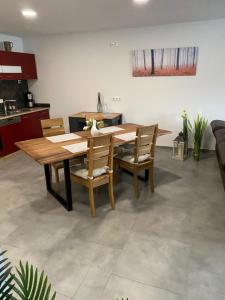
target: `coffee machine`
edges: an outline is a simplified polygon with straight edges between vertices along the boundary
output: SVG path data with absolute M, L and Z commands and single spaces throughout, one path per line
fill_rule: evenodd
M 34 98 L 32 93 L 28 91 L 25 95 L 26 97 L 26 106 L 29 108 L 33 108 L 35 105 Z

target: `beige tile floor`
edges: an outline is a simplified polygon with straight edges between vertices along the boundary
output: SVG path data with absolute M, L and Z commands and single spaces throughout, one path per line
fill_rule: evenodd
M 97 215 L 96 219 L 89 217 L 88 195 L 85 189 L 73 184 L 74 211 L 68 213 L 46 192 L 43 172 L 43 168 L 19 151 L 8 158 L 0 160 L 0 248 L 8 250 L 8 255 L 15 266 L 20 259 L 27 260 L 46 271 L 57 293 L 57 299 L 62 300 L 70 299 L 77 300 L 112 300 L 127 297 L 131 300 L 225 300 L 225 195 L 222 185 L 216 158 L 214 153 L 203 154 L 203 159 L 196 164 L 191 158 L 184 162 L 171 160 L 171 150 L 166 148 L 158 148 L 156 158 L 156 189 L 154 195 L 150 192 L 146 183 L 140 182 L 141 196 L 138 200 L 134 198 L 132 187 L 132 177 L 127 174 L 121 174 L 115 189 L 116 211 L 110 211 L 105 187 L 96 193 Z M 63 185 L 57 188 L 63 192 Z

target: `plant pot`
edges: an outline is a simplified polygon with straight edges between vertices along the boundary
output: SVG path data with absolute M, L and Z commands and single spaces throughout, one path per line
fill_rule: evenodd
M 194 143 L 193 156 L 194 160 L 199 161 L 200 159 L 201 146 L 200 148 L 201 143 L 199 144 L 200 143 L 196 143 L 195 145 Z

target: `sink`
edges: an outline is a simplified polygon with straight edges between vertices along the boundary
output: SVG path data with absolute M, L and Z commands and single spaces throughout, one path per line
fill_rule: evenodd
M 0 112 L 0 117 L 8 117 L 12 115 L 14 116 L 15 115 L 20 114 L 24 112 L 29 112 L 33 110 L 33 108 L 19 108 L 19 109 L 12 111 L 8 111 L 8 112 L 7 114 L 1 113 Z
M 23 112 L 27 112 L 33 110 L 29 108 L 21 108 L 13 111 L 8 111 L 8 114 L 6 115 L 15 115 L 19 114 Z
M 7 115 L 14 115 L 22 112 L 22 110 L 18 109 L 19 110 L 12 111 L 8 111 Z

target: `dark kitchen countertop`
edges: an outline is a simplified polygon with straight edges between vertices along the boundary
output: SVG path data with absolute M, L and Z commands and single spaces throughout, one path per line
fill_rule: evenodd
M 39 111 L 41 111 L 46 110 L 51 108 L 48 106 L 37 106 L 33 108 L 22 108 L 20 111 L 13 114 L 5 115 L 0 115 L 0 121 L 3 120 L 11 118 L 18 116 L 19 116 L 32 113 Z

